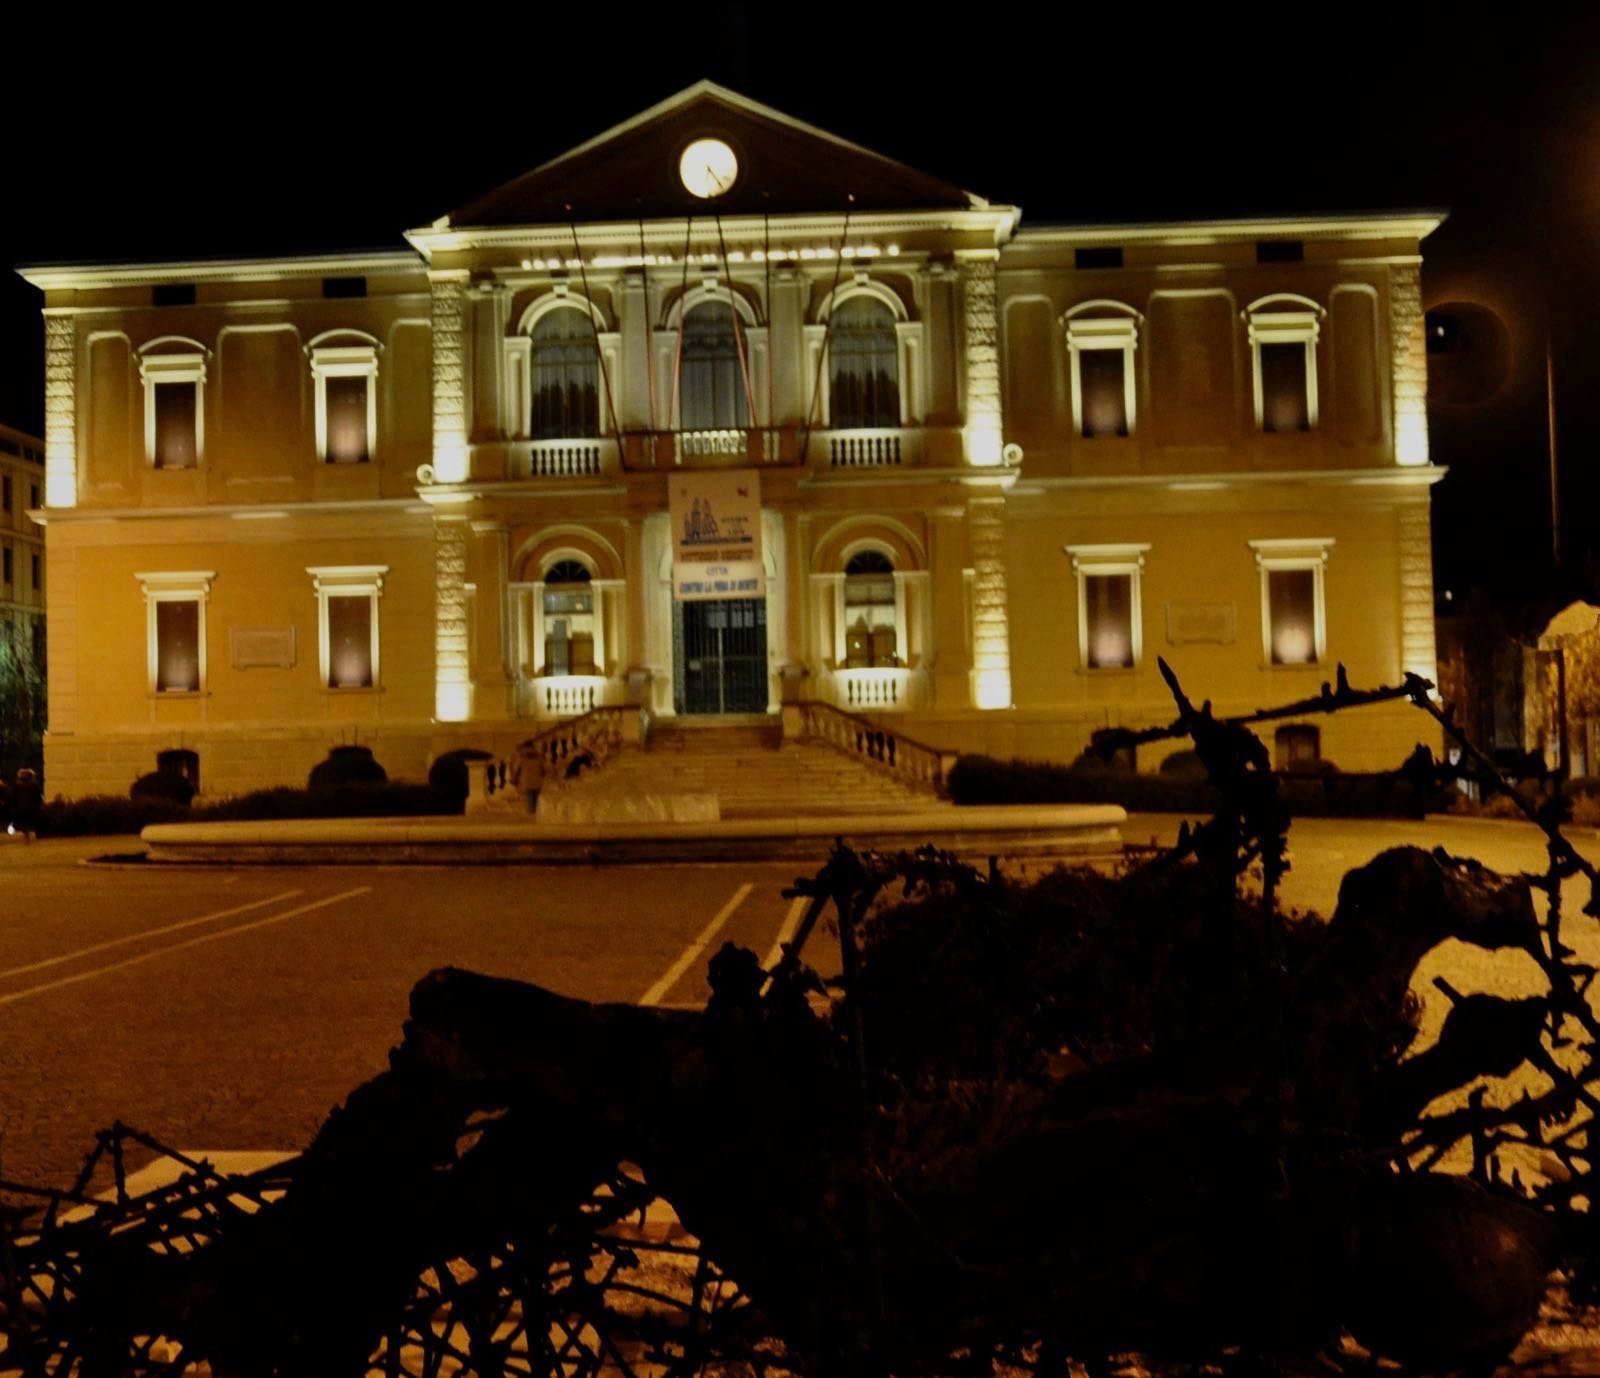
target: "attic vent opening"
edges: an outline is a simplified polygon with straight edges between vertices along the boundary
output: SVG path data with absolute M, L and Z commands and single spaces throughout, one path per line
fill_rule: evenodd
M 1302 240 L 1280 240 L 1258 241 L 1255 246 L 1256 262 L 1262 264 L 1303 262 L 1304 256 L 1304 246 Z
M 1123 248 L 1119 246 L 1097 246 L 1075 248 L 1075 269 L 1096 269 L 1119 268 L 1123 267 Z
M 322 282 L 322 296 L 327 299 L 361 299 L 367 297 L 367 279 L 363 276 L 346 276 L 344 277 L 323 277 Z
M 152 289 L 152 305 L 158 307 L 194 305 L 196 301 L 196 289 L 193 283 L 156 284 Z

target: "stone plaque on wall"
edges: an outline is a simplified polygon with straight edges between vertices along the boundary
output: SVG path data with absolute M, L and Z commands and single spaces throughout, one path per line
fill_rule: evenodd
M 1231 603 L 1168 603 L 1166 607 L 1168 643 L 1174 645 L 1211 643 L 1226 645 L 1235 640 L 1235 605 Z
M 292 668 L 295 663 L 295 629 L 291 627 L 277 628 L 230 628 L 231 665 L 235 669 L 262 668 Z

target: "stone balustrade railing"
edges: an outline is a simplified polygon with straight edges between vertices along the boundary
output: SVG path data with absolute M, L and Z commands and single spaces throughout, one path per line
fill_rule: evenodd
M 595 476 L 601 473 L 601 442 L 597 439 L 544 440 L 530 443 L 529 464 L 530 475 L 540 477 L 564 477 Z
M 826 703 L 808 701 L 785 707 L 786 714 L 797 710 L 799 737 L 820 741 L 856 757 L 874 768 L 884 770 L 914 788 L 936 795 L 943 795 L 945 778 L 956 756 L 910 738 L 895 730 Z
M 841 705 L 848 711 L 893 712 L 910 707 L 910 687 L 911 671 L 904 667 L 870 667 L 842 668 L 834 671 Z
M 834 468 L 876 468 L 901 466 L 902 462 L 902 432 L 897 429 L 839 429 L 828 433 L 829 463 Z
M 608 706 L 596 708 L 552 727 L 521 743 L 517 750 L 520 786 L 525 792 L 539 789 L 548 781 L 562 778 L 581 769 L 599 766 L 627 740 L 638 741 L 642 735 L 641 710 L 635 706 Z

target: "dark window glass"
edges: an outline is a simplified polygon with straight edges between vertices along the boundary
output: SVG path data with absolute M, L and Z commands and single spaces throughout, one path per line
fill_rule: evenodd
M 1088 632 L 1088 663 L 1090 668 L 1126 668 L 1134 665 L 1132 610 L 1132 576 L 1127 574 L 1086 575 L 1084 579 L 1084 596 L 1086 601 Z
M 41 565 L 40 557 L 35 554 L 30 557 L 31 588 L 36 592 L 42 588 Z
M 23 454 L 23 449 L 15 442 L 5 437 L 0 436 L 0 452 L 8 453 L 15 456 L 19 456 Z
M 8 513 L 12 511 L 13 501 L 12 479 L 8 476 L 4 476 L 0 481 L 0 509 Z
M 46 624 L 42 618 L 36 618 L 32 625 L 32 650 L 34 665 L 38 671 L 43 672 L 46 666 L 47 652 Z
M 197 384 L 190 382 L 158 382 L 154 388 L 156 417 L 155 467 L 166 469 L 185 469 L 195 467 L 197 462 L 196 421 Z
M 1082 433 L 1084 437 L 1126 436 L 1128 432 L 1125 382 L 1126 352 L 1120 349 L 1086 349 L 1077 351 L 1082 407 Z
M 367 294 L 367 282 L 365 276 L 351 276 L 347 277 L 326 277 L 322 279 L 322 296 L 328 299 L 352 299 L 365 298 Z
M 593 631 L 593 597 L 590 572 L 577 561 L 563 560 L 554 564 L 546 574 L 543 607 L 545 623 L 544 675 L 596 674 Z
M 156 688 L 158 692 L 193 692 L 200 688 L 199 646 L 200 628 L 200 605 L 198 600 L 164 600 L 156 604 L 157 640 L 157 669 Z
M 1305 345 L 1297 343 L 1266 343 L 1259 345 L 1262 388 L 1262 424 L 1265 431 L 1275 433 L 1309 430 L 1309 417 Z
M 1271 663 L 1289 665 L 1314 663 L 1316 659 L 1315 616 L 1315 574 L 1312 569 L 1298 570 L 1272 570 L 1268 572 L 1268 600 L 1270 620 Z
M 704 302 L 687 312 L 683 326 L 680 371 L 680 427 L 686 430 L 741 429 L 749 425 L 749 411 L 733 306 L 725 301 Z
M 1078 247 L 1075 251 L 1075 268 L 1080 269 L 1098 269 L 1119 268 L 1123 267 L 1123 249 L 1119 246 Z
M 37 484 L 30 484 L 29 491 L 29 495 L 30 507 L 37 508 L 40 504 L 40 492 Z
M 1287 263 L 1304 261 L 1303 242 L 1298 240 L 1257 241 L 1255 248 L 1257 263 Z
M 10 585 L 13 579 L 13 553 L 10 547 L 5 547 L 0 553 L 0 581 Z
M 846 564 L 844 583 L 846 666 L 853 667 L 890 666 L 898 665 L 894 574 L 893 563 L 881 552 L 868 550 L 858 553 Z
M 194 284 L 169 284 L 157 285 L 152 288 L 152 304 L 159 307 L 193 305 L 196 300 L 196 290 Z
M 887 305 L 871 298 L 858 296 L 845 301 L 833 312 L 828 333 L 831 368 L 831 406 L 833 427 L 842 429 L 899 427 L 900 419 L 898 376 L 898 341 L 895 315 Z
M 373 597 L 365 593 L 354 595 L 329 595 L 327 602 L 330 688 L 365 688 L 373 685 L 372 622 Z
M 592 438 L 599 434 L 598 362 L 593 320 L 577 308 L 548 311 L 532 329 L 531 361 L 532 402 L 530 439 Z
M 324 379 L 325 390 L 327 458 L 331 463 L 364 463 L 370 459 L 370 439 L 368 433 L 368 388 L 371 382 L 367 376 L 331 376 Z
M 1274 737 L 1274 768 L 1281 772 L 1296 772 L 1311 769 L 1320 761 L 1320 733 L 1317 727 L 1307 724 L 1291 724 L 1278 728 Z

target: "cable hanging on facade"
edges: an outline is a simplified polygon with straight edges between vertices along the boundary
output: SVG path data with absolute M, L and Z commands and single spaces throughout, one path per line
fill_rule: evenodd
M 595 319 L 596 306 L 590 293 L 585 264 L 575 221 L 572 217 L 572 206 L 568 202 L 566 209 L 569 215 L 569 223 L 574 245 L 574 253 L 579 265 L 580 277 L 587 306 L 595 352 L 607 403 L 607 407 L 620 451 L 622 436 L 609 376 L 599 338 L 598 323 Z
M 721 221 L 719 213 L 714 215 L 724 276 L 726 277 L 730 312 L 732 318 L 734 340 L 739 360 L 746 399 L 749 424 L 752 429 L 756 426 L 756 412 L 750 371 L 741 319 L 738 312 L 733 279 Z
M 836 295 L 844 261 L 844 249 L 847 243 L 850 218 L 855 196 L 847 193 L 847 202 L 839 251 L 836 257 L 834 277 L 828 300 L 829 306 L 815 372 L 812 394 L 808 405 L 800 443 L 800 459 L 803 464 L 809 447 L 809 438 L 813 425 L 813 416 L 820 398 L 820 385 L 824 367 L 829 351 Z

